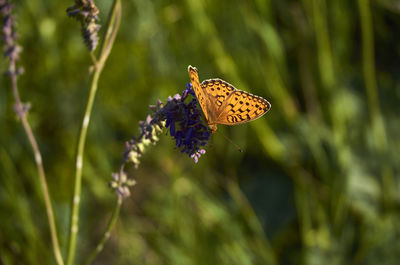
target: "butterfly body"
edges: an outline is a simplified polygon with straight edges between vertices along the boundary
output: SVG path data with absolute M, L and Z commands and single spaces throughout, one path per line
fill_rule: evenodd
M 270 109 L 271 105 L 268 101 L 261 97 L 237 89 L 232 85 L 225 81 L 217 78 L 205 80 L 200 84 L 197 68 L 190 66 L 189 65 L 188 70 L 192 85 L 209 127 L 212 133 L 216 132 L 218 124 L 229 125 L 236 125 L 254 120 L 262 116 Z

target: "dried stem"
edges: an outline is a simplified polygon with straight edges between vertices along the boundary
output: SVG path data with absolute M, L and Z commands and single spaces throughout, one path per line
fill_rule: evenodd
M 16 42 L 17 35 L 14 28 L 14 19 L 11 13 L 13 6 L 7 1 L 1 1 L 2 12 L 4 17 L 3 23 L 3 38 L 6 58 L 7 56 L 10 62 L 8 72 L 11 82 L 12 89 L 15 102 L 14 106 L 14 110 L 21 121 L 26 134 L 33 151 L 41 185 L 48 219 L 53 250 L 57 264 L 62 265 L 64 264 L 59 245 L 55 220 L 45 174 L 42 156 L 36 139 L 27 118 L 28 111 L 29 109 L 26 104 L 23 104 L 20 97 L 18 89 L 18 81 L 17 83 L 18 75 L 23 71 L 16 68 L 16 63 L 19 58 L 19 53 L 21 49 Z
M 50 196 L 47 184 L 46 177 L 43 165 L 41 153 L 38 145 L 27 118 L 27 111 L 21 101 L 20 98 L 17 85 L 17 75 L 15 74 L 11 74 L 11 78 L 12 88 L 15 100 L 14 109 L 22 123 L 25 132 L 28 138 L 34 154 L 35 159 L 42 188 L 45 204 L 49 225 L 53 249 L 56 259 L 58 265 L 62 265 L 64 264 L 61 253 L 58 240 L 55 220 L 52 207 L 51 202 Z

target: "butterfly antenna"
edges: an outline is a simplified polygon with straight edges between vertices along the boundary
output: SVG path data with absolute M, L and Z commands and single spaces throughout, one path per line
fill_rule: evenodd
M 228 141 L 234 146 L 235 146 L 235 147 L 239 152 L 243 152 L 243 150 L 235 143 L 229 138 L 222 133 L 218 131 L 217 132 L 219 133 Z

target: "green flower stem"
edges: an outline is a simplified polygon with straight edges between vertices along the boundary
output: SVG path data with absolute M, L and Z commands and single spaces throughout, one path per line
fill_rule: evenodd
M 374 39 L 372 19 L 369 4 L 370 6 L 369 0 L 360 0 L 358 1 L 360 12 L 360 18 L 362 33 L 362 44 L 363 66 L 363 71 L 369 110 L 375 139 L 378 149 L 386 149 L 387 144 L 386 139 L 387 139 L 383 123 L 381 116 L 377 83 L 376 77 L 374 53 Z
M 362 45 L 363 65 L 364 83 L 365 81 L 367 99 L 373 138 L 374 138 L 374 147 L 382 159 L 381 166 L 382 183 L 384 192 L 383 193 L 384 202 L 389 206 L 393 204 L 396 192 L 396 183 L 393 170 L 385 158 L 388 154 L 388 150 L 390 145 L 387 138 L 385 126 L 382 114 L 380 109 L 378 87 L 376 77 L 374 47 L 374 40 L 373 25 L 369 0 L 358 0 L 360 15 L 360 21 L 362 32 Z
M 104 233 L 101 239 L 94 250 L 91 253 L 83 264 L 83 265 L 87 265 L 91 264 L 94 259 L 102 250 L 103 249 L 106 242 L 109 238 L 111 233 L 111 231 L 115 224 L 119 214 L 123 198 L 119 195 L 118 198 L 116 206 L 110 220 Z
M 325 90 L 324 93 L 330 94 L 332 90 L 335 83 L 335 76 L 332 57 L 331 44 L 328 27 L 328 20 L 326 2 L 319 0 L 313 0 L 312 5 L 314 24 L 318 55 L 318 62 L 320 70 L 320 74 L 322 83 Z
M 121 4 L 120 0 L 114 0 L 113 4 L 106 27 L 106 33 L 101 45 L 99 56 L 99 60 L 95 63 L 90 88 L 89 96 L 83 120 L 79 138 L 76 159 L 76 169 L 75 176 L 74 193 L 72 201 L 72 210 L 70 222 L 70 234 L 68 246 L 67 265 L 72 265 L 74 260 L 76 249 L 76 243 L 78 231 L 79 212 L 82 176 L 83 157 L 86 139 L 87 131 L 90 120 L 93 104 L 98 86 L 98 81 L 103 68 L 112 48 L 119 26 L 121 11 Z
M 27 112 L 24 108 L 19 95 L 17 83 L 17 76 L 15 68 L 15 63 L 11 61 L 10 67 L 12 88 L 14 96 L 15 102 L 15 110 L 22 123 L 24 129 L 34 154 L 36 165 L 38 170 L 39 178 L 41 183 L 47 216 L 49 224 L 50 233 L 52 242 L 53 251 L 58 265 L 64 265 L 63 259 L 61 253 L 58 240 L 57 233 L 56 225 L 54 215 L 51 203 L 51 199 L 48 188 L 47 183 L 43 162 L 40 150 L 37 142 L 30 125 L 27 119 Z

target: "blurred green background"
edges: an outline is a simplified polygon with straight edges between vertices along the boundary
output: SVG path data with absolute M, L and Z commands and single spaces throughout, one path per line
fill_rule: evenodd
M 400 264 L 399 152 L 400 148 L 400 0 L 334 0 L 256 0 L 252 1 L 226 0 L 200 0 L 168 1 L 124 0 L 120 31 L 100 80 L 86 145 L 77 262 L 82 261 L 98 242 L 110 217 L 116 198 L 108 186 L 112 172 L 119 168 L 125 141 L 138 132 L 138 121 L 144 119 L 149 111 L 148 106 L 182 91 L 189 80 L 187 70 L 189 64 L 199 68 L 200 80 L 219 77 L 242 89 L 268 99 L 272 105 L 270 112 L 256 121 L 234 127 L 220 126 L 218 130 L 229 137 L 245 151 L 241 154 L 220 134 L 213 135 L 206 153 L 196 165 L 187 155 L 179 153 L 168 135 L 164 134 L 157 145 L 148 148 L 138 170 L 129 169 L 129 175 L 137 180 L 132 196 L 124 201 L 120 217 L 104 250 L 95 260 L 95 264 L 336 264 Z M 20 65 L 26 69 L 19 82 L 22 100 L 32 104 L 29 118 L 43 154 L 62 250 L 66 254 L 77 138 L 88 93 L 90 56 L 82 41 L 79 23 L 67 16 L 65 11 L 74 1 L 16 1 L 17 26 L 23 51 Z M 13 99 L 8 78 L 0 75 L 0 264 L 55 264 L 40 185 L 31 149 L 13 110 Z M 112 1 L 96 1 L 103 26 Z M 1 73 L 8 68 L 4 58 L 0 65 Z

